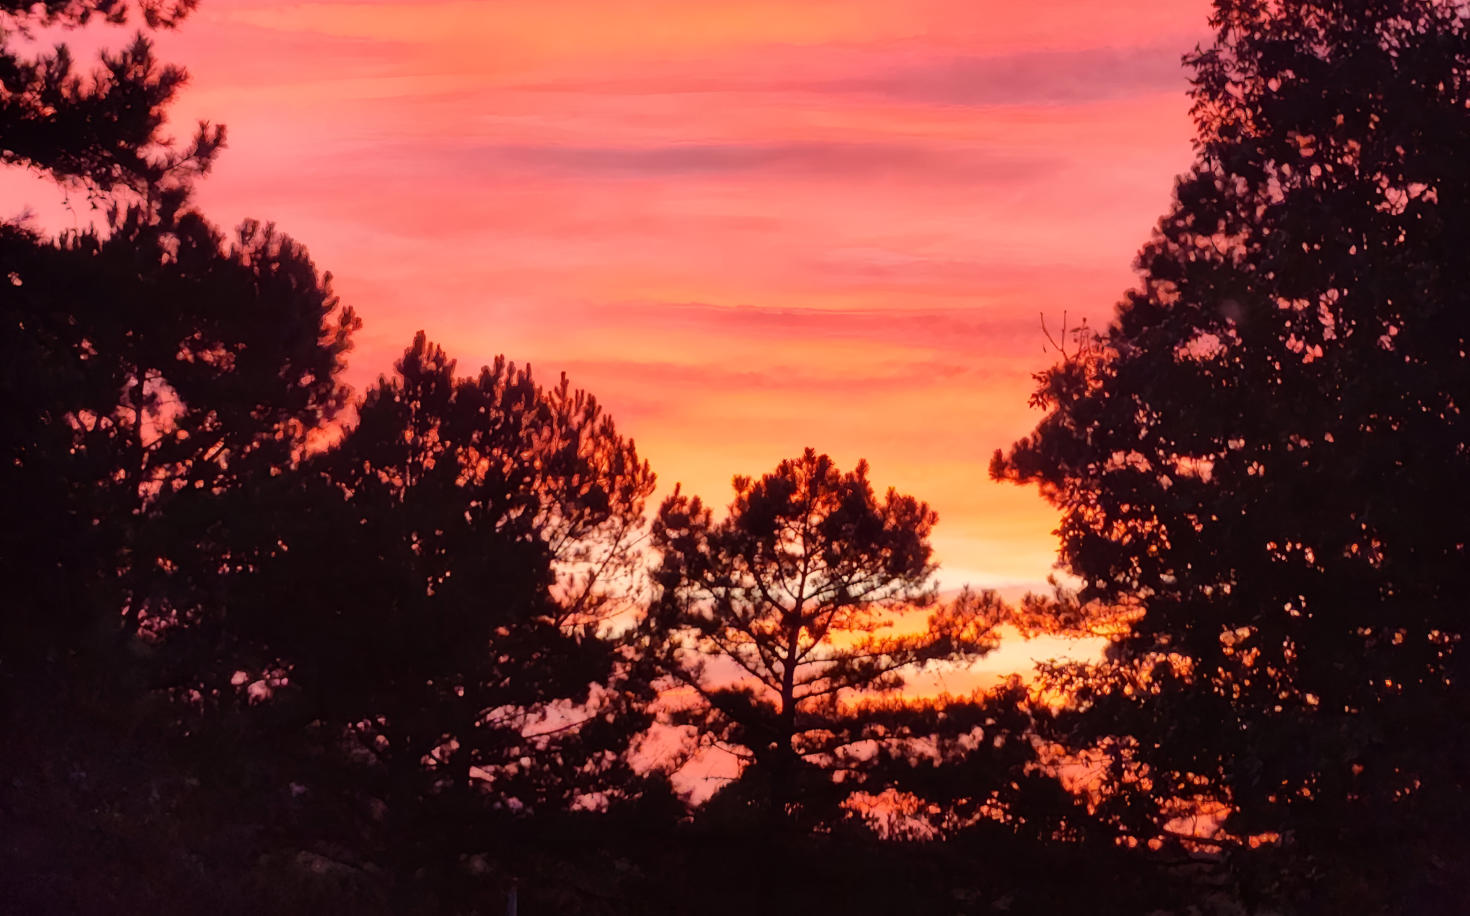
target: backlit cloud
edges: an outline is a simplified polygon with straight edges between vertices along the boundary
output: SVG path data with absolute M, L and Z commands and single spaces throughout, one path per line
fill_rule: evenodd
M 651 460 L 667 488 L 677 481 L 722 506 L 732 473 L 758 473 L 809 444 L 847 464 L 869 457 L 875 480 L 928 499 L 942 515 L 935 537 L 948 585 L 1039 583 L 1054 559 L 1054 515 L 1033 493 L 986 480 L 988 456 L 1029 431 L 1031 376 L 1050 359 L 1040 319 L 1101 322 L 1132 279 L 1131 262 L 1190 160 L 1187 81 L 1178 58 L 1205 35 L 1205 2 L 1042 0 L 1028 4 L 967 0 L 539 0 L 285 3 L 274 0 L 206 0 L 180 31 L 159 36 L 162 53 L 192 73 L 179 116 L 227 122 L 231 144 L 199 198 L 219 222 L 265 217 L 304 242 L 366 321 L 349 372 L 359 388 L 388 368 L 415 331 L 423 327 L 469 370 L 503 352 L 550 380 L 561 370 L 595 393 Z

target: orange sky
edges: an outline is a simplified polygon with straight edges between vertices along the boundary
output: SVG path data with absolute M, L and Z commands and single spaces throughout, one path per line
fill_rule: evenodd
M 1039 0 L 1025 4 L 992 0 L 535 0 L 287 3 L 262 0 L 207 0 L 179 32 L 159 39 L 163 56 L 192 73 L 174 123 L 205 117 L 228 124 L 231 144 L 200 195 L 207 212 L 226 225 L 249 215 L 272 220 L 304 243 L 364 318 L 349 378 L 361 390 L 423 327 L 470 370 L 499 352 L 533 365 L 547 382 L 563 369 L 607 406 L 661 476 L 723 506 L 732 473 L 759 473 L 810 444 L 848 465 L 867 456 L 874 480 L 926 498 L 941 514 L 935 538 L 945 586 L 1038 584 L 1053 564 L 1055 517 L 1032 492 L 987 481 L 988 455 L 1030 430 L 1030 374 L 1047 363 L 1038 314 L 1103 321 L 1132 276 L 1131 259 L 1167 203 L 1173 177 L 1191 162 L 1185 76 L 1177 58 L 1206 34 L 1204 0 Z

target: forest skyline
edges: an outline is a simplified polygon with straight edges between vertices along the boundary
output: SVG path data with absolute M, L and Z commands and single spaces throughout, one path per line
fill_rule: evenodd
M 1180 57 L 1193 152 L 1139 248 L 1132 225 L 1171 165 L 1171 15 L 1152 7 L 838 4 L 228 4 L 186 44 L 198 0 L 0 0 L 0 162 L 33 178 L 0 186 L 14 209 L 0 218 L 0 579 L 0 912 L 387 914 L 1101 913 L 1271 916 L 1463 914 L 1470 899 L 1470 654 L 1461 578 L 1470 558 L 1470 0 L 1212 0 L 1206 38 Z M 1002 661 L 1015 635 L 1094 639 L 1091 657 Z M 184 105 L 185 70 L 158 55 L 205 62 Z

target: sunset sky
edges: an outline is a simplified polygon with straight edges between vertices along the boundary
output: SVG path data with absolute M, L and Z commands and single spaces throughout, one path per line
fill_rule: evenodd
M 349 377 L 358 390 L 386 369 L 420 327 L 470 370 L 502 352 L 553 381 L 560 370 L 597 395 L 657 470 L 665 490 L 675 482 L 724 506 L 732 473 L 761 473 L 810 444 L 848 465 L 868 457 L 874 481 L 925 498 L 941 513 L 935 540 L 946 586 L 1039 584 L 1053 565 L 1055 517 L 1033 492 L 988 482 L 988 456 L 1031 429 L 1030 375 L 1048 363 L 1039 316 L 1101 322 L 1132 279 L 1131 259 L 1168 202 L 1172 178 L 1191 162 L 1182 53 L 1207 35 L 1202 0 L 1036 0 L 821 0 L 538 0 L 284 3 L 261 0 L 207 0 L 179 31 L 159 39 L 163 58 L 186 65 L 192 84 L 174 110 L 179 134 L 197 117 L 227 123 L 230 145 L 199 197 L 216 222 L 268 218 L 302 241 L 364 319 Z

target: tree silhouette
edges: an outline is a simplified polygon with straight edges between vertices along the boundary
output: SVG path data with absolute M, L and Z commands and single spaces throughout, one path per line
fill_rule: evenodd
M 1275 861 L 1281 868 L 1244 883 L 1274 891 L 1308 911 L 1438 911 L 1465 893 L 1466 666 L 1462 582 L 1470 524 L 1465 405 L 1470 398 L 1466 245 L 1470 229 L 1470 32 L 1462 5 L 1431 0 L 1276 3 L 1219 1 L 1213 14 L 1216 42 L 1190 55 L 1199 157 L 1137 263 L 1143 276 L 1104 335 L 1082 335 L 1062 362 L 1042 375 L 1034 402 L 1048 412 L 1035 432 L 993 463 L 995 476 L 1036 484 L 1062 512 L 1062 563 L 1084 581 L 1083 595 L 1141 613 L 1098 672 L 1067 672 L 1084 710 L 1073 739 L 1110 749 L 1119 823 L 1135 836 L 1180 830 L 1179 818 L 1208 813 L 1222 819 L 1214 838 L 1241 868 Z
M 65 181 L 81 181 L 99 192 L 124 187 L 139 191 L 187 182 L 191 176 L 207 171 L 224 139 L 224 129 L 201 123 L 191 143 L 178 150 L 161 133 L 166 108 L 186 79 L 183 69 L 158 64 L 150 43 L 140 32 L 123 50 L 101 52 L 100 66 L 90 73 L 77 73 L 72 54 L 64 43 L 48 52 L 27 56 L 14 39 L 28 39 L 40 28 L 77 28 L 98 20 L 121 25 L 135 12 L 149 28 L 173 28 L 196 4 L 196 0 L 7 0 L 0 3 L 0 81 L 6 89 L 0 96 L 0 162 L 28 166 Z
M 12 624 L 80 635 L 122 621 L 128 631 L 180 622 L 209 600 L 228 527 L 228 506 L 254 482 L 300 457 L 308 436 L 340 407 L 347 394 L 336 377 L 357 319 L 337 301 L 300 246 L 266 226 L 247 222 L 229 244 L 196 212 L 167 208 L 151 215 L 139 205 L 118 213 L 106 235 L 92 229 L 48 241 L 12 228 L 0 264 L 11 280 L 4 294 L 6 373 L 1 383 L 14 412 L 5 430 L 6 459 L 0 482 L 6 501 L 36 520 L 38 528 L 6 530 L 0 563 L 29 599 L 11 602 Z
M 295 463 L 347 397 L 338 377 L 357 320 L 339 304 L 302 247 L 268 226 L 250 221 L 226 236 L 189 205 L 190 181 L 210 166 L 224 132 L 203 125 L 191 144 L 174 146 L 163 133 L 164 111 L 182 83 L 183 71 L 158 64 L 144 38 L 104 55 L 96 73 L 78 72 L 67 49 L 31 54 L 36 34 L 140 16 L 146 28 L 172 27 L 194 3 L 50 0 L 0 4 L 0 160 L 85 190 L 98 214 L 88 227 L 49 238 L 26 221 L 0 223 L 0 493 L 8 523 L 0 533 L 0 575 L 9 583 L 0 610 L 0 720 L 9 739 L 0 751 L 0 833 L 9 838 L 0 854 L 0 908 L 68 912 L 197 911 L 210 899 L 250 900 L 250 870 L 264 852 L 259 824 L 290 813 L 287 806 L 259 805 L 283 792 L 259 746 L 216 742 L 240 721 L 220 715 L 231 688 L 219 689 L 227 585 L 260 550 L 241 536 L 256 529 L 257 486 Z M 251 779 L 229 782 L 254 766 Z
M 829 458 L 810 449 L 759 479 L 734 478 L 735 499 L 726 518 L 718 523 L 699 499 L 676 493 L 664 502 L 654 526 L 654 543 L 663 558 L 658 574 L 661 594 L 650 620 L 660 635 L 664 669 L 697 694 L 699 701 L 688 714 L 703 736 L 745 755 L 773 813 L 795 816 L 801 803 L 813 810 L 830 791 L 831 775 L 804 779 L 803 768 L 816 763 L 832 770 L 861 764 L 855 746 L 875 738 L 846 702 L 858 696 L 893 692 L 903 685 L 903 669 L 990 648 L 999 600 L 988 594 L 946 607 L 931 617 L 926 632 L 905 636 L 885 632 L 895 610 L 928 603 L 934 595 L 929 534 L 937 516 L 926 504 L 891 490 L 881 501 L 873 495 L 865 462 L 845 474 Z
M 455 364 L 420 333 L 395 370 L 366 392 L 355 425 L 339 443 L 282 480 L 274 548 L 241 578 L 235 620 L 262 647 L 256 676 L 276 685 L 282 703 L 299 705 L 301 722 L 318 724 L 351 755 L 370 762 L 358 805 L 375 797 L 388 806 L 388 863 L 407 877 L 418 867 L 449 868 L 457 855 L 487 852 L 506 842 L 487 827 L 504 814 L 555 814 L 596 793 L 615 795 L 635 785 L 622 753 L 642 720 L 625 715 L 641 689 L 628 679 L 623 649 L 606 631 L 609 616 L 624 610 L 635 584 L 644 505 L 655 478 L 592 397 L 562 381 L 548 390 L 536 385 L 529 370 L 499 359 L 472 378 L 455 377 Z
M 223 141 L 223 130 L 202 125 L 192 144 L 177 149 L 162 132 L 166 107 L 184 81 L 183 70 L 158 64 L 142 35 L 122 52 L 104 52 L 96 73 L 78 74 L 66 46 L 27 58 L 27 44 L 38 29 L 74 29 L 99 21 L 120 25 L 135 15 L 150 29 L 172 28 L 194 7 L 192 0 L 54 0 L 39 2 L 0 2 L 0 159 L 85 188 L 105 213 L 95 226 L 48 238 L 23 223 L 1 225 L 0 350 L 6 360 L 0 392 L 11 411 L 1 437 L 0 500 L 34 523 L 0 534 L 0 572 L 19 585 L 0 620 L 0 657 L 42 653 L 102 634 L 121 615 L 127 632 L 137 631 L 151 605 L 154 626 L 198 615 L 221 565 L 227 507 L 248 482 L 294 461 L 310 433 L 330 419 L 347 395 L 336 378 L 357 319 L 341 308 L 301 247 L 268 226 L 249 221 L 229 240 L 188 205 L 189 181 L 208 168 Z

